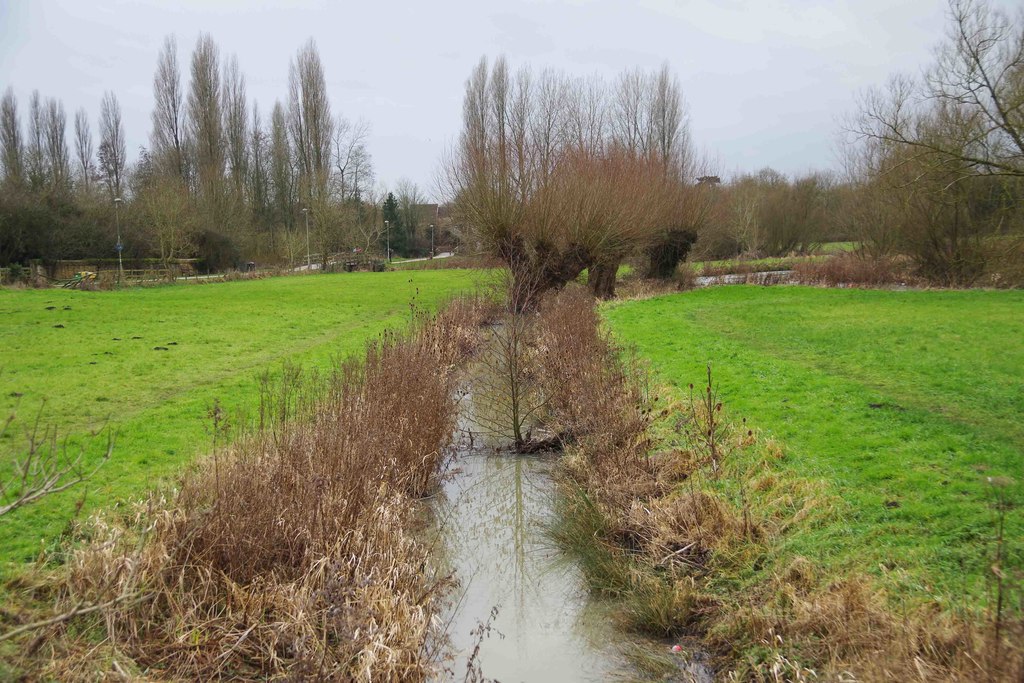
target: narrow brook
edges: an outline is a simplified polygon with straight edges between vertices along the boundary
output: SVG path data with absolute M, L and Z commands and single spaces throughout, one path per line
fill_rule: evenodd
M 669 654 L 669 643 L 629 638 L 613 625 L 608 603 L 591 597 L 580 567 L 551 540 L 546 530 L 555 519 L 558 488 L 552 476 L 558 455 L 515 455 L 506 446 L 512 440 L 479 432 L 482 425 L 502 425 L 500 401 L 490 400 L 487 388 L 494 369 L 477 367 L 470 372 L 462 394 L 456 441 L 458 448 L 442 491 L 432 505 L 439 564 L 458 581 L 449 611 L 442 615 L 452 658 L 437 682 L 557 683 L 653 680 L 639 673 L 629 660 L 660 661 L 658 680 L 710 682 L 711 678 L 702 666 L 686 664 L 688 657 Z
M 470 655 L 479 642 L 477 660 L 483 676 L 504 683 L 594 681 L 621 679 L 627 670 L 617 654 L 617 637 L 599 605 L 590 605 L 580 570 L 560 553 L 546 537 L 544 527 L 553 514 L 555 487 L 550 477 L 550 461 L 542 457 L 495 453 L 494 449 L 462 450 L 454 463 L 456 474 L 447 483 L 437 509 L 447 565 L 460 580 L 448 630 L 455 656 L 449 680 L 463 680 Z M 481 623 L 488 623 L 493 607 L 497 609 L 489 634 L 475 635 Z

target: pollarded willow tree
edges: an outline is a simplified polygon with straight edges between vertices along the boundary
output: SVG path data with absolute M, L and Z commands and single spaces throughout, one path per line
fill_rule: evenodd
M 517 307 L 530 306 L 535 295 L 564 285 L 589 268 L 589 285 L 596 296 L 612 297 L 618 266 L 630 254 L 646 253 L 663 265 L 666 247 L 676 255 L 670 264 L 650 269 L 654 274 L 672 273 L 695 237 L 680 240 L 680 233 L 692 234 L 707 212 L 699 198 L 708 191 L 697 183 L 679 84 L 666 67 L 651 75 L 636 70 L 623 74 L 613 88 L 596 79 L 571 79 L 550 70 L 535 76 L 527 67 L 513 74 L 502 57 L 489 69 L 486 59 L 481 60 L 466 83 L 462 135 L 444 164 L 442 180 L 459 220 L 485 251 L 505 263 L 519 283 L 512 291 L 530 294 Z

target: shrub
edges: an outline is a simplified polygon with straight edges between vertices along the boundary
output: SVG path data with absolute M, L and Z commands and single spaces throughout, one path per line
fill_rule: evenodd
M 820 261 L 805 261 L 794 263 L 793 268 L 795 281 L 805 284 L 821 284 L 829 286 L 862 286 L 871 287 L 891 285 L 904 285 L 920 283 L 919 279 L 910 274 L 910 267 L 906 261 L 890 257 L 872 257 L 851 252 L 844 252 Z

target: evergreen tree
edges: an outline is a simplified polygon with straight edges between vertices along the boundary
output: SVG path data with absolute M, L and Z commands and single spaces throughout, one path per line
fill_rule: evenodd
M 402 255 L 407 255 L 408 247 L 406 236 L 401 217 L 398 201 L 393 193 L 389 192 L 386 197 L 382 207 L 382 216 L 383 220 L 388 222 L 389 228 L 384 237 L 385 243 L 388 239 L 388 232 L 390 236 L 390 245 L 393 254 Z

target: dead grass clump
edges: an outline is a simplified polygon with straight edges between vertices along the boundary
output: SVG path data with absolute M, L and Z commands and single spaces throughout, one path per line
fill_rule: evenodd
M 622 475 L 652 477 L 654 473 L 645 456 L 651 445 L 648 429 L 651 419 L 651 408 L 648 387 L 635 359 L 622 360 L 620 351 L 601 330 L 595 301 L 582 288 L 568 287 L 543 301 L 538 322 L 537 345 L 537 373 L 546 402 L 550 426 L 568 442 L 576 443 L 588 462 L 590 470 L 597 475 L 612 472 Z
M 793 267 L 795 281 L 804 284 L 814 284 L 835 287 L 873 287 L 899 285 L 903 286 L 920 284 L 919 280 L 912 275 L 906 262 L 888 257 L 871 257 L 853 252 L 842 252 L 823 260 L 796 262 Z
M 673 279 L 680 290 L 691 290 L 696 288 L 698 274 L 692 264 L 684 262 L 676 268 Z
M 631 277 L 622 281 L 618 286 L 616 292 L 616 300 L 621 301 L 642 300 L 674 293 L 684 290 L 692 289 L 695 284 L 695 277 L 692 284 L 687 283 L 684 278 L 677 277 L 670 280 L 664 280 L 635 277 Z
M 434 491 L 449 454 L 448 445 L 456 423 L 455 368 L 472 336 L 461 326 L 475 318 L 470 307 L 431 321 L 418 320 L 408 333 L 390 333 L 368 347 L 363 362 L 340 362 L 330 373 L 305 375 L 291 368 L 273 382 L 265 379 L 258 431 L 236 443 L 219 449 L 185 476 L 176 495 L 137 506 L 133 519 L 115 523 L 97 518 L 90 532 L 93 541 L 73 554 L 60 607 L 91 606 L 89 614 L 55 627 L 66 655 L 47 663 L 50 677 L 89 677 L 84 660 L 93 657 L 92 676 L 104 656 L 147 677 L 204 680 L 220 678 L 307 678 L 341 680 L 423 680 L 432 673 L 440 641 L 435 617 L 449 580 L 432 572 L 428 549 L 410 533 L 422 520 L 412 502 Z M 85 655 L 79 643 L 83 633 L 104 644 Z M 215 434 L 223 428 L 222 415 L 212 410 Z
M 1000 637 L 1001 647 L 995 647 L 991 632 L 979 627 L 979 619 L 952 614 L 930 603 L 895 611 L 883 591 L 868 577 L 856 575 L 830 581 L 818 575 L 811 562 L 800 557 L 752 598 L 724 603 L 712 621 L 706 641 L 719 652 L 733 652 L 731 680 L 771 680 L 775 665 L 781 661 L 825 677 L 848 676 L 849 680 L 962 681 L 1016 681 L 1024 671 L 1019 645 L 1020 623 L 1006 623 L 1014 635 Z
M 635 499 L 620 520 L 620 536 L 637 552 L 642 552 L 653 566 L 685 565 L 690 571 L 703 571 L 712 552 L 745 535 L 743 522 L 728 505 L 715 496 L 704 491 L 686 488 L 663 497 L 653 497 L 647 500 Z

